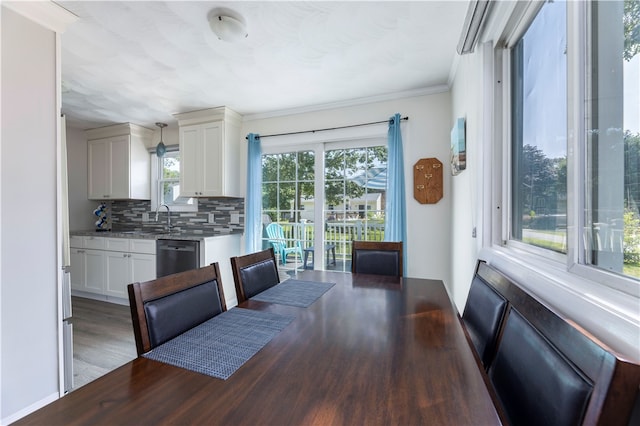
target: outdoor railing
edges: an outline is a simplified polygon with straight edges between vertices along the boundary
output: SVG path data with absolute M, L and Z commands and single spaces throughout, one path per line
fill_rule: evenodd
M 343 254 L 350 257 L 351 251 L 351 241 L 355 240 L 382 241 L 384 236 L 384 224 L 359 221 L 351 222 L 327 222 L 325 225 L 325 233 L 324 237 L 325 243 L 335 244 L 336 248 L 336 254 Z M 303 249 L 314 245 L 315 229 L 315 224 L 310 222 L 300 223 L 280 222 L 285 238 L 289 246 L 300 243 Z M 264 240 L 268 242 L 266 235 Z

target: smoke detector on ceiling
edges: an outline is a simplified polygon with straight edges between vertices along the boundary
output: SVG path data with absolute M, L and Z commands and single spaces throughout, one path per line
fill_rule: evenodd
M 236 12 L 232 10 L 224 8 L 217 8 L 210 11 L 208 15 L 208 18 L 211 29 L 220 41 L 236 42 L 248 37 L 248 34 L 244 18 Z

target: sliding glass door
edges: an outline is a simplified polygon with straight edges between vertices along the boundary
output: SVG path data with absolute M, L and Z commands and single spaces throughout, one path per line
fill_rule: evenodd
M 358 240 L 382 241 L 384 234 L 384 212 L 386 197 L 386 178 L 387 148 L 380 147 L 333 149 L 325 151 L 325 164 L 324 179 L 325 183 L 324 212 L 325 243 L 332 263 L 334 248 L 337 258 L 335 269 L 348 272 L 351 267 L 351 241 Z
M 382 240 L 384 233 L 384 212 L 386 196 L 386 172 L 387 150 L 383 140 L 378 141 L 317 144 L 299 149 L 283 148 L 266 148 L 262 158 L 263 186 L 263 248 L 274 247 L 281 269 L 285 272 L 310 268 L 349 271 L 351 267 L 351 241 L 355 239 L 366 240 Z

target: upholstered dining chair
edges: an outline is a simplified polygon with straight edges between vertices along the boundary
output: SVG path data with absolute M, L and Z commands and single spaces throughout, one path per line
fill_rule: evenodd
M 507 308 L 507 299 L 481 278 L 476 275 L 472 281 L 467 300 L 462 317 L 462 321 L 471 341 L 484 369 L 488 369 L 491 362 L 495 354 L 499 331 L 504 319 Z
M 280 282 L 276 259 L 273 247 L 265 250 L 241 256 L 237 256 L 230 259 L 233 273 L 238 303 L 241 303 L 248 299 L 265 290 L 276 285 Z
M 383 275 L 403 277 L 403 246 L 402 242 L 389 242 L 357 241 L 352 241 L 352 264 L 351 273 Z
M 139 356 L 186 331 L 212 318 L 226 310 L 226 306 L 218 263 L 214 263 L 208 266 L 161 277 L 150 281 L 133 283 L 128 285 L 128 293 L 137 352 Z

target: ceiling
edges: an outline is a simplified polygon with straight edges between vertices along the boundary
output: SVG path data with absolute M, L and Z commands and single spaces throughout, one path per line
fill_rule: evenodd
M 366 98 L 389 96 L 395 93 L 422 90 L 447 83 L 468 5 L 466 1 L 447 1 L 376 2 L 372 1 L 290 2 L 126 1 L 55 1 L 80 18 L 62 34 L 62 108 L 71 126 L 86 129 L 118 123 L 129 122 L 153 128 L 155 122 L 175 123 L 173 114 L 224 105 L 244 115 L 272 113 L 278 111 L 340 103 Z M 235 43 L 218 40 L 210 29 L 206 14 L 215 7 L 226 7 L 242 15 L 247 23 L 248 37 Z

